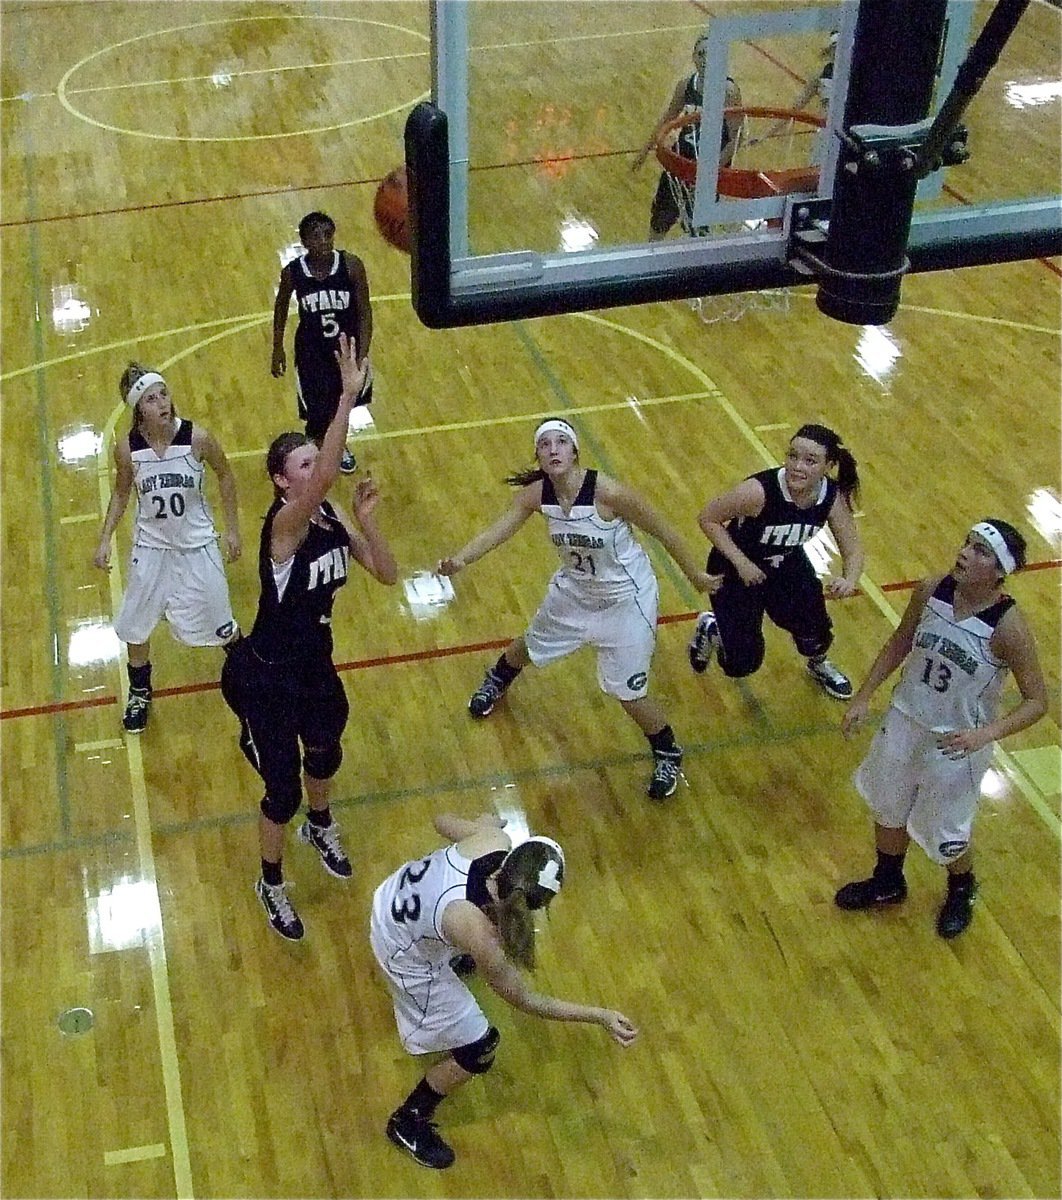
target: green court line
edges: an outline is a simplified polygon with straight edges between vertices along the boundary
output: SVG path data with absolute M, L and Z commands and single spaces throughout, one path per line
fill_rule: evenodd
M 35 219 L 39 208 L 37 183 L 32 164 L 37 156 L 28 118 L 23 135 L 23 157 L 26 180 L 27 211 L 32 221 L 28 240 L 31 293 L 34 309 L 33 325 L 35 407 L 40 469 L 40 489 L 42 513 L 42 534 L 45 553 L 45 593 L 52 653 L 52 684 L 53 702 L 59 703 L 63 696 L 63 673 L 60 642 L 60 615 L 54 506 L 52 493 L 54 476 L 49 432 L 45 375 L 42 311 L 50 311 L 43 294 L 39 234 Z M 53 736 L 60 831 L 65 837 L 71 830 L 66 756 L 66 719 L 60 711 L 53 725 Z

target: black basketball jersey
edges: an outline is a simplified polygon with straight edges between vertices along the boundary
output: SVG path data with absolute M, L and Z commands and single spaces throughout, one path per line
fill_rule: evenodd
M 322 502 L 319 514 L 326 524 L 311 521 L 306 536 L 292 557 L 286 563 L 276 564 L 270 554 L 272 524 L 285 501 L 279 497 L 271 507 L 264 521 L 259 550 L 259 575 L 261 590 L 257 615 L 249 639 L 254 652 L 263 661 L 275 662 L 329 658 L 332 651 L 331 616 L 336 591 L 346 582 L 350 552 L 349 536 L 328 501 Z
M 695 72 L 687 80 L 684 91 L 682 113 L 703 109 L 703 81 L 699 73 Z M 697 158 L 700 130 L 700 124 L 694 124 L 683 128 L 676 141 L 676 150 L 682 157 Z M 728 126 L 724 118 L 720 136 L 720 152 L 724 151 L 731 140 Z M 731 77 L 727 77 L 727 83 L 737 85 Z
M 311 275 L 306 254 L 291 263 L 291 275 L 299 312 L 295 343 L 297 354 L 313 353 L 332 359 L 340 332 L 352 337 L 356 334 L 358 315 L 355 293 L 343 253 L 337 250 L 333 254 L 332 270 L 323 281 Z M 358 347 L 358 354 L 364 354 L 364 348 Z
M 785 482 L 784 467 L 762 471 L 749 477 L 760 482 L 765 492 L 765 502 L 761 513 L 754 517 L 737 517 L 727 523 L 727 531 L 744 554 L 760 568 L 766 570 L 779 567 L 789 555 L 801 550 L 804 543 L 812 539 L 825 525 L 838 491 L 838 484 L 830 478 L 823 478 L 814 504 L 804 508 L 798 507 L 791 498 Z

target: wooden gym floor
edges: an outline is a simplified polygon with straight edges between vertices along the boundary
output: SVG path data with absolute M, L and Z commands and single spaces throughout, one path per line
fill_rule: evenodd
M 407 261 L 378 238 L 370 213 L 375 184 L 401 159 L 404 116 L 430 84 L 425 3 L 119 3 L 5 3 L 1 9 L 3 448 L 2 1192 L 9 1197 L 334 1196 L 1059 1196 L 1059 263 L 1043 261 L 909 278 L 896 321 L 876 332 L 828 323 L 805 293 L 778 310 L 706 326 L 686 304 L 662 304 L 460 331 L 428 332 L 411 313 Z M 871 862 L 869 824 L 849 781 L 869 739 L 841 740 L 839 707 L 812 686 L 775 630 L 762 671 L 742 686 L 689 673 L 685 653 L 697 599 L 655 544 L 663 617 L 652 682 L 686 748 L 685 783 L 667 805 L 647 802 L 645 742 L 597 685 L 589 654 L 523 678 L 488 722 L 473 724 L 464 707 L 484 668 L 536 610 L 553 560 L 539 522 L 457 579 L 454 603 L 425 610 L 403 583 L 461 545 L 508 503 L 502 475 L 530 460 L 532 427 L 546 411 L 577 420 L 587 461 L 635 486 L 699 545 L 695 516 L 705 499 L 779 458 L 793 429 L 812 418 L 840 429 L 861 462 L 867 571 L 860 596 L 834 606 L 836 661 L 861 678 L 921 575 L 947 567 L 971 522 L 991 513 L 1026 530 L 1033 568 L 1012 584 L 1039 638 L 1052 699 L 1049 718 L 1004 746 L 989 777 L 977 835 L 982 896 L 970 932 L 947 945 L 932 930 L 942 873 L 912 852 L 908 904 L 874 917 L 838 913 L 832 892 Z M 116 381 L 130 357 L 165 370 L 179 408 L 219 436 L 237 473 L 245 554 L 228 572 L 237 616 L 248 626 L 257 597 L 254 551 L 269 492 L 262 451 L 294 418 L 293 382 L 269 377 L 271 309 L 281 253 L 314 207 L 336 218 L 339 244 L 363 254 L 375 300 L 376 423 L 356 448 L 384 494 L 380 518 L 396 549 L 404 582 L 389 592 L 356 577 L 337 600 L 336 643 L 353 709 L 335 801 L 357 874 L 344 888 L 292 843 L 286 865 L 309 936 L 293 947 L 269 932 L 255 899 L 257 787 L 217 688 L 221 656 L 154 636 L 156 705 L 140 740 L 121 735 L 122 675 L 109 625 L 122 590 L 129 517 L 110 578 L 90 563 L 109 489 L 109 444 L 127 428 Z M 399 1046 L 366 941 L 369 898 L 384 874 L 435 844 L 431 814 L 494 809 L 565 844 L 571 880 L 542 936 L 542 988 L 626 1010 L 643 1034 L 625 1053 L 592 1028 L 539 1024 L 484 998 L 503 1038 L 496 1068 L 439 1112 L 459 1162 L 437 1175 L 400 1156 L 382 1135 L 387 1114 L 420 1076 Z M 605 244 L 643 237 L 656 169 L 629 170 L 706 20 L 733 4 L 651 3 L 478 5 L 473 8 L 473 230 L 479 249 L 549 244 L 566 213 L 592 221 Z M 948 177 L 952 204 L 1058 191 L 1058 9 L 1035 2 L 969 115 L 974 160 Z M 746 103 L 784 103 L 816 67 L 813 52 L 783 60 L 750 41 L 734 59 Z M 58 1020 L 75 1007 L 92 1011 L 92 1029 L 65 1035 Z

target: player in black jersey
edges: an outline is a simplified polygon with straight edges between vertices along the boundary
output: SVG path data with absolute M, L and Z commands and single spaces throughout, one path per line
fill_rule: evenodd
M 325 498 L 338 472 L 349 414 L 364 383 L 367 363 L 355 359 L 355 341 L 340 333 L 337 357 L 343 383 L 337 408 L 320 448 L 299 432 L 282 434 L 269 449 L 266 466 L 277 494 L 263 525 L 259 554 L 260 600 L 254 627 L 229 655 L 221 677 L 223 697 L 241 721 L 241 748 L 266 785 L 259 822 L 262 875 L 255 888 L 274 930 L 293 941 L 303 937 L 303 925 L 285 893 L 282 870 L 285 827 L 298 812 L 305 783 L 309 813 L 297 836 L 315 848 L 329 874 L 346 879 L 353 873 L 329 810 L 331 782 L 342 761 L 341 737 L 350 709 L 332 658 L 331 616 L 335 593 L 346 581 L 351 556 L 382 584 L 394 585 L 398 567 L 373 515 L 380 497 L 370 477 L 359 482 L 354 489 L 353 519 Z
M 632 171 L 637 171 L 654 150 L 658 137 L 667 123 L 682 113 L 700 110 L 703 106 L 704 72 L 708 41 L 707 35 L 702 35 L 695 43 L 692 54 L 695 71 L 689 76 L 678 79 L 670 102 L 632 163 Z M 662 171 L 651 207 L 649 241 L 661 240 L 679 219 L 680 212 L 676 196 L 677 184 L 666 171 Z M 727 114 L 724 119 L 720 134 L 720 165 L 729 165 L 735 151 L 741 122 L 736 114 Z M 689 159 L 697 159 L 700 125 L 695 123 L 682 131 L 676 145 L 677 153 Z M 740 90 L 734 79 L 728 76 L 725 85 L 724 108 L 740 107 L 742 101 Z M 686 216 L 692 224 L 692 212 Z
M 723 576 L 723 584 L 713 597 L 713 611 L 700 614 L 688 654 L 693 671 L 703 674 L 715 652 L 726 676 L 749 676 L 761 666 L 765 649 L 762 627 L 764 614 L 791 636 L 811 675 L 832 698 L 847 699 L 853 694 L 850 680 L 825 657 L 834 635 L 823 597 L 842 598 L 855 594 L 865 557 L 852 514 L 859 484 L 856 461 L 835 432 L 820 424 L 806 424 L 792 437 L 784 467 L 759 472 L 705 506 L 698 521 L 712 545 L 706 570 Z M 803 546 L 828 525 L 841 552 L 843 574 L 823 588 Z M 836 466 L 836 481 L 826 473 Z
M 320 445 L 338 404 L 342 383 L 336 360 L 337 338 L 341 333 L 354 340 L 358 361 L 367 360 L 373 332 L 371 306 L 366 271 L 361 259 L 348 251 L 334 249 L 335 224 L 326 213 L 309 212 L 299 224 L 299 237 L 307 253 L 289 263 L 282 269 L 275 303 L 273 329 L 272 376 L 281 377 L 287 368 L 284 337 L 291 295 L 295 295 L 300 316 L 295 336 L 295 369 L 300 418 L 304 420 L 306 435 Z M 372 376 L 370 367 L 355 404 L 366 405 L 372 401 Z M 354 472 L 356 465 L 353 455 L 344 447 L 340 468 L 345 473 Z

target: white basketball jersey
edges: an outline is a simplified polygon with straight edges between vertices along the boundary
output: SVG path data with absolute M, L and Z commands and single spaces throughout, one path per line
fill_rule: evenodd
M 455 844 L 437 850 L 425 858 L 407 863 L 386 879 L 375 891 L 372 909 L 372 925 L 375 937 L 388 952 L 388 969 L 398 973 L 414 973 L 437 969 L 449 961 L 455 950 L 442 933 L 441 920 L 448 906 L 455 901 L 469 899 L 470 876 L 473 872 L 473 862 L 458 853 Z M 500 851 L 496 863 L 491 855 L 474 861 L 495 870 L 504 856 Z
M 582 485 L 570 512 L 566 515 L 558 502 L 552 480 L 543 479 L 541 510 L 547 521 L 549 536 L 559 554 L 561 565 L 552 581 L 563 590 L 606 601 L 624 598 L 654 586 L 655 580 L 647 553 L 634 536 L 628 523 L 619 517 L 606 521 L 598 513 L 595 504 L 597 471 L 587 469 Z
M 937 732 L 984 726 L 994 719 L 1007 668 L 991 651 L 988 645 L 1001 617 L 1015 602 L 1006 594 L 988 609 L 957 621 L 953 606 L 955 579 L 946 575 L 930 597 L 915 630 L 913 646 L 892 697 L 892 705 L 916 722 Z
M 129 441 L 138 507 L 134 536 L 134 545 L 168 549 L 188 550 L 202 547 L 215 540 L 217 536 L 211 513 L 203 492 L 205 464 L 194 457 L 191 445 L 193 427 L 191 420 L 175 420 L 176 432 L 172 442 L 160 457 L 137 430 L 130 431 Z

